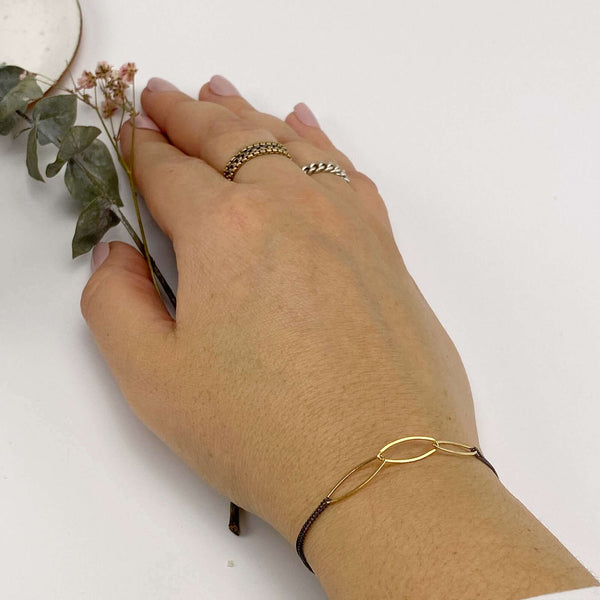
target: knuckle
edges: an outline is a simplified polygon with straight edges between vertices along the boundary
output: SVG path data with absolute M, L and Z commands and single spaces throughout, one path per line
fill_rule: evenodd
M 225 120 L 220 120 L 211 125 L 211 139 L 218 149 L 222 150 L 224 154 L 232 154 L 238 151 L 242 148 L 252 143 L 266 141 L 274 141 L 274 137 L 272 132 L 265 128 L 260 127 L 237 118 L 235 123 L 228 122 Z
M 368 195 L 365 201 L 370 208 L 375 212 L 385 217 L 389 217 L 387 206 L 382 198 L 379 194 Z
M 180 181 L 186 166 L 190 165 L 194 159 L 188 156 L 178 156 L 174 155 L 167 157 L 159 155 L 156 160 L 140 162 L 139 166 L 136 167 L 134 162 L 135 176 L 136 178 L 153 184 L 160 183 L 162 187 L 167 188 L 172 185 L 172 189 L 177 189 L 176 183 Z
M 253 185 L 236 185 L 219 201 L 215 203 L 211 215 L 217 226 L 231 233 L 238 233 L 246 235 L 262 230 L 270 215 L 270 204 L 268 196 L 264 191 Z
M 228 114 L 220 116 L 205 124 L 205 135 L 207 140 L 209 139 L 212 141 L 221 139 L 222 136 L 235 131 L 239 129 L 242 119 L 238 116 L 228 111 Z
M 172 104 L 170 104 L 166 110 L 165 121 L 165 127 L 166 131 L 170 131 L 181 122 L 188 123 L 195 118 L 195 114 L 199 103 L 197 100 L 187 97 L 180 99 Z
M 328 196 L 322 190 L 315 187 L 308 187 L 296 192 L 297 197 L 295 200 L 297 204 L 304 206 L 310 209 L 326 208 L 332 206 L 333 206 Z
M 348 173 L 349 178 L 354 182 L 362 186 L 372 192 L 378 193 L 378 189 L 376 185 L 373 180 L 363 173 L 359 171 L 353 171 L 350 173 L 352 174 Z
M 340 233 L 344 232 L 348 221 L 348 216 L 342 202 L 335 201 L 326 193 L 320 189 L 311 187 L 300 190 L 290 190 L 289 194 L 293 202 L 297 208 L 303 215 L 306 220 L 319 229 L 327 230 Z
M 152 180 L 157 170 L 162 169 L 167 165 L 172 169 L 172 164 L 161 155 L 161 148 L 164 144 L 157 142 L 146 142 L 143 147 L 143 156 L 138 156 L 142 153 L 138 152 L 137 160 L 134 160 L 133 167 L 133 171 L 135 179 L 141 181 Z

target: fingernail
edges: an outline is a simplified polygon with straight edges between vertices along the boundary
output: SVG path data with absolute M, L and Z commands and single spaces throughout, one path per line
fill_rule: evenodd
M 91 265 L 92 273 L 105 261 L 109 254 L 109 244 L 105 242 L 98 242 L 94 247 L 92 252 Z
M 225 96 L 240 96 L 239 92 L 231 82 L 224 77 L 220 75 L 215 75 L 209 80 L 209 85 L 212 92 L 218 95 Z
M 135 119 L 135 124 L 136 128 L 152 130 L 160 132 L 160 128 L 154 123 L 155 122 L 146 115 L 138 114 Z
M 177 87 L 165 80 L 157 77 L 154 77 L 149 80 L 146 86 L 149 91 L 154 92 L 160 92 L 175 91 L 179 91 Z
M 311 127 L 319 127 L 319 124 L 314 114 L 305 103 L 298 103 L 294 108 L 294 112 L 297 118 L 304 124 Z

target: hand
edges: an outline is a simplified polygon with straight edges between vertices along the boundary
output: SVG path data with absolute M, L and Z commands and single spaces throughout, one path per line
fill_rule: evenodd
M 335 148 L 303 104 L 284 120 L 256 111 L 226 80 L 217 76 L 201 88 L 197 101 L 162 80 L 151 79 L 141 98 L 147 116 L 138 117 L 133 150 L 130 123 L 120 133 L 125 157 L 135 150 L 134 178 L 155 220 L 173 242 L 179 276 L 177 320 L 171 318 L 154 289 L 145 260 L 136 249 L 120 242 L 111 242 L 109 255 L 92 275 L 83 292 L 80 308 L 126 399 L 141 420 L 204 479 L 239 506 L 267 520 L 293 543 L 304 520 L 343 474 L 391 440 L 408 435 L 424 435 L 478 445 L 471 391 L 459 355 L 406 269 L 394 240 L 386 209 L 374 183 L 356 170 L 348 158 Z M 279 155 L 257 157 L 242 166 L 231 183 L 221 173 L 229 158 L 247 144 L 268 140 L 283 142 L 294 160 Z M 351 183 L 329 173 L 306 175 L 300 166 L 316 161 L 336 162 L 346 171 Z M 476 460 L 470 468 L 494 474 Z M 101 246 L 94 251 L 97 260 L 107 249 Z

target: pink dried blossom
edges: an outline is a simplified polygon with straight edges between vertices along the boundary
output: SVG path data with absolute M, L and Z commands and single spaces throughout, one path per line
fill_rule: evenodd
M 77 85 L 78 89 L 93 89 L 96 84 L 96 78 L 94 74 L 89 71 L 84 70 L 81 76 L 77 81 Z
M 122 80 L 127 84 L 133 84 L 134 77 L 138 70 L 134 62 L 129 62 L 122 65 L 119 70 L 119 74 Z
M 117 75 L 113 77 L 111 76 L 107 81 L 106 87 L 108 91 L 116 95 L 122 95 L 125 90 L 130 86 L 122 79 L 120 75 Z
M 112 69 L 111 65 L 108 64 L 107 61 L 100 61 L 97 65 L 95 73 L 96 78 L 103 79 L 107 77 L 111 73 Z
M 112 99 L 107 97 L 102 103 L 101 108 L 101 113 L 103 118 L 109 118 L 118 108 L 116 103 Z
M 26 70 L 24 70 L 19 76 L 19 80 L 22 81 L 29 75 L 29 72 Z

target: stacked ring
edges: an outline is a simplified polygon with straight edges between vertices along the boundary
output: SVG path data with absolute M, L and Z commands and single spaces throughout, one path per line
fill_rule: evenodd
M 224 169 L 223 174 L 225 178 L 232 181 L 235 175 L 241 166 L 253 158 L 263 155 L 274 154 L 280 154 L 290 159 L 292 158 L 287 149 L 280 142 L 265 141 L 267 142 L 260 142 L 249 145 L 243 148 L 235 154 L 230 159 Z
M 266 141 L 255 143 L 244 147 L 232 156 L 223 170 L 223 176 L 232 182 L 238 170 L 248 161 L 259 156 L 277 154 L 284 156 L 291 160 L 292 158 L 285 146 L 278 142 Z M 343 178 L 345 181 L 350 182 L 344 170 L 337 164 L 330 162 L 313 162 L 302 167 L 303 172 L 309 175 L 320 173 L 329 173 Z

